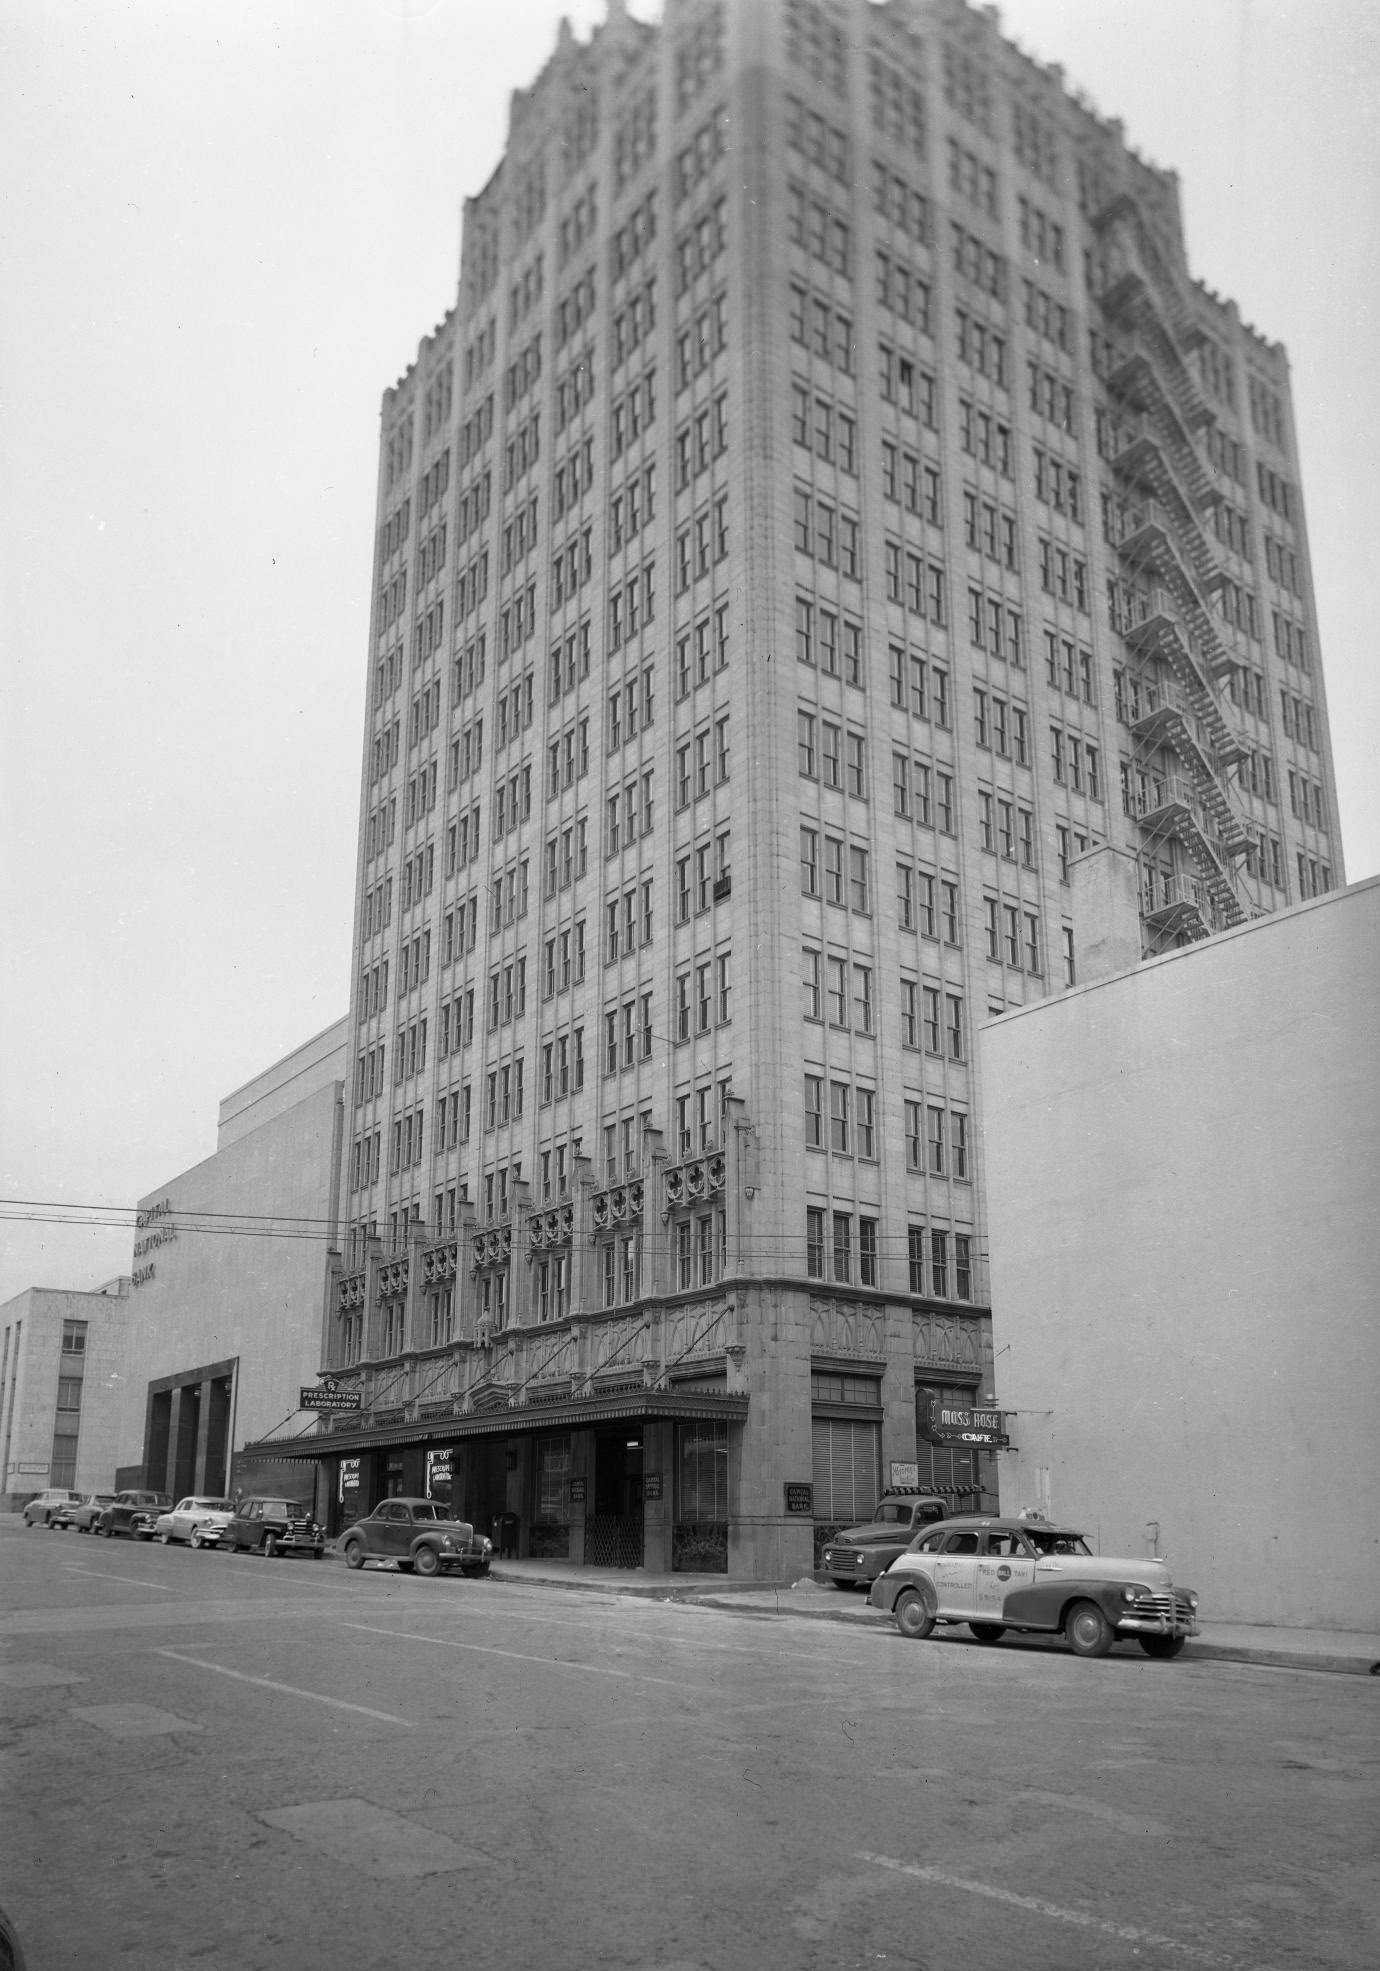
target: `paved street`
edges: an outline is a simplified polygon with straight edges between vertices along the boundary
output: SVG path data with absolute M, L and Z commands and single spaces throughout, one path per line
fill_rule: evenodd
M 641 1971 L 885 1968 L 889 1971 L 1117 1971 L 1117 1967 L 1370 1967 L 1380 1960 L 1378 1683 L 1374 1680 L 1218 1662 L 1155 1664 L 1136 1652 L 1088 1663 L 1047 1648 L 904 1641 L 890 1631 L 532 1585 L 348 1573 L 338 1561 L 272 1561 L 23 1530 L 0 1523 L 3 1903 L 35 1971 L 316 1971 L 316 1967 L 615 1966 Z

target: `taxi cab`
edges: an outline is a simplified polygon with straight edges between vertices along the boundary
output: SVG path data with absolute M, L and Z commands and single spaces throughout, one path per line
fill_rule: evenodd
M 978 1642 L 995 1643 L 1007 1630 L 1063 1634 L 1075 1654 L 1104 1657 L 1118 1639 L 1135 1639 L 1151 1657 L 1172 1658 L 1181 1652 L 1187 1638 L 1198 1633 L 1196 1593 L 1173 1584 L 1165 1561 L 1096 1556 L 1078 1530 L 1027 1518 L 971 1517 L 953 1517 L 917 1538 L 870 1587 L 869 1603 L 893 1616 L 903 1636 L 923 1640 L 939 1624 L 965 1623 Z

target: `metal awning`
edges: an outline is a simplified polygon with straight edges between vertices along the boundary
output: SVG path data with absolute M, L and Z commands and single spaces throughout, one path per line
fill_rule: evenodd
M 595 1396 L 524 1404 L 425 1420 L 334 1430 L 289 1438 L 267 1438 L 244 1445 L 239 1458 L 317 1459 L 356 1455 L 375 1449 L 456 1442 L 468 1437 L 512 1435 L 557 1429 L 591 1428 L 601 1424 L 649 1419 L 742 1423 L 748 1415 L 748 1394 L 720 1395 L 686 1391 L 642 1389 Z

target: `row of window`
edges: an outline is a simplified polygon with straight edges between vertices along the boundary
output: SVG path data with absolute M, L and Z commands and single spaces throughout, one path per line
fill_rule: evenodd
M 797 741 L 798 771 L 802 777 L 820 781 L 824 786 L 841 789 L 857 799 L 867 799 L 866 768 L 866 736 L 800 709 L 797 715 Z
M 874 1216 L 806 1207 L 806 1273 L 811 1278 L 876 1288 L 879 1284 L 878 1220 Z M 910 1225 L 907 1242 L 908 1282 L 910 1294 L 968 1301 L 973 1297 L 973 1235 Z

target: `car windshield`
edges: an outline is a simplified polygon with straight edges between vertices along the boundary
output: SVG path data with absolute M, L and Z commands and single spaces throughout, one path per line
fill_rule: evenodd
M 907 1505 L 891 1502 L 879 1505 L 874 1515 L 874 1523 L 886 1524 L 909 1523 L 912 1509 Z
M 228 1501 L 218 1498 L 194 1498 L 186 1502 L 187 1509 L 224 1511 L 233 1509 Z
M 1091 1551 L 1083 1537 L 1079 1534 L 1049 1529 L 1036 1529 L 1028 1524 L 1022 1527 L 1023 1536 L 1038 1555 L 1090 1555 Z
M 433 1521 L 444 1516 L 432 1502 L 422 1502 L 414 1505 L 412 1509 L 412 1516 L 415 1521 Z
M 284 1515 L 291 1516 L 297 1514 L 301 1509 L 293 1502 L 282 1500 L 264 1500 L 262 1509 L 265 1516 L 273 1516 Z

